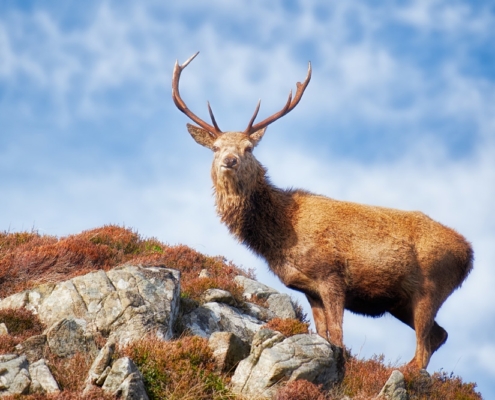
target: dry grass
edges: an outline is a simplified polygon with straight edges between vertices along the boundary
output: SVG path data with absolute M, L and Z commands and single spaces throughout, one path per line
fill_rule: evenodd
M 32 336 L 41 334 L 45 328 L 37 316 L 30 311 L 23 308 L 18 309 L 6 309 L 0 310 L 0 323 L 5 323 L 8 330 L 9 334 L 0 336 L 0 354 L 15 353 L 15 346 Z
M 195 336 L 185 337 L 168 343 L 155 338 L 147 338 L 131 344 L 120 351 L 120 356 L 128 356 L 134 361 L 143 375 L 146 388 L 151 399 L 161 399 L 176 400 L 229 399 L 234 398 L 226 388 L 227 376 L 218 372 L 212 358 L 212 352 L 206 339 Z
M 326 394 L 321 390 L 321 386 L 318 386 L 308 381 L 304 380 L 298 380 L 289 382 L 284 386 L 278 390 L 273 400 L 326 400 L 327 398 Z
M 212 257 L 206 256 L 184 245 L 168 246 L 153 238 L 145 239 L 131 229 L 113 225 L 109 225 L 65 237 L 58 238 L 33 232 L 9 233 L 0 233 L 0 298 L 34 287 L 42 283 L 63 281 L 99 269 L 108 270 L 120 264 L 127 262 L 139 265 L 164 266 L 180 270 L 182 274 L 181 286 L 184 294 L 194 299 L 199 299 L 198 287 L 206 289 L 215 287 L 231 291 L 235 298 L 242 299 L 242 293 L 232 279 L 237 275 L 251 276 L 249 273 L 220 257 Z M 207 279 L 197 278 L 202 269 L 207 269 L 211 277 Z
M 267 328 L 281 333 L 287 337 L 293 336 L 299 334 L 307 334 L 309 331 L 309 324 L 301 321 L 297 319 L 288 319 L 274 318 L 265 324 L 262 328 Z
M 52 354 L 49 355 L 48 360 L 49 367 L 52 374 L 62 390 L 73 392 L 81 392 L 84 388 L 84 382 L 87 376 L 92 363 L 93 359 L 89 354 L 83 353 L 77 353 L 71 357 L 65 358 L 58 357 Z
M 394 370 L 399 370 L 404 374 L 406 386 L 410 399 L 419 400 L 482 400 L 481 395 L 475 390 L 476 385 L 472 383 L 464 383 L 460 377 L 443 373 L 434 373 L 431 378 L 425 377 L 421 372 L 414 368 L 406 365 L 396 365 L 384 363 L 384 356 L 375 356 L 368 360 L 359 359 L 354 356 L 348 355 L 346 363 L 346 373 L 342 383 L 329 392 L 330 399 L 337 399 L 345 395 L 349 396 L 354 400 L 366 400 L 376 397 Z

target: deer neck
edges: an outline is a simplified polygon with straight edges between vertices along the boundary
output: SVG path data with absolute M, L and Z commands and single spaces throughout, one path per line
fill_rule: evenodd
M 221 176 L 212 175 L 216 200 L 216 208 L 221 220 L 235 237 L 257 254 L 264 257 L 271 264 L 270 260 L 276 258 L 275 252 L 286 246 L 290 236 L 293 231 L 290 217 L 293 206 L 292 198 L 289 192 L 277 188 L 270 183 L 266 175 L 266 170 L 261 164 L 257 163 L 253 171 L 250 171 L 249 176 L 244 176 L 226 174 Z

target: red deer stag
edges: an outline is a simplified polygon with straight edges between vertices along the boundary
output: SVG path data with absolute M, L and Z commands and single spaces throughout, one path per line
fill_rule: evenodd
M 416 351 L 411 363 L 420 368 L 427 368 L 431 355 L 447 340 L 447 332 L 435 322 L 437 311 L 449 295 L 460 286 L 472 268 L 473 252 L 469 243 L 457 232 L 434 221 L 421 212 L 403 211 L 336 200 L 302 190 L 283 190 L 276 187 L 269 181 L 266 170 L 253 155 L 253 149 L 262 138 L 268 125 L 290 112 L 299 102 L 311 78 L 311 64 L 304 83 L 298 83 L 294 99 L 291 92 L 285 106 L 278 112 L 254 125 L 260 102 L 246 128 L 243 132 L 221 132 L 208 102 L 208 109 L 213 125 L 208 124 L 189 110 L 179 94 L 179 81 L 182 70 L 193 60 L 197 53 L 181 65 L 175 64 L 172 83 L 172 97 L 177 107 L 199 126 L 187 124 L 187 129 L 196 142 L 212 150 L 215 154 L 211 171 L 218 215 L 234 236 L 258 255 L 266 259 L 270 268 L 287 287 L 303 292 L 310 303 L 318 335 L 343 348 L 343 334 L 342 329 L 344 309 L 376 318 L 388 312 L 416 331 Z

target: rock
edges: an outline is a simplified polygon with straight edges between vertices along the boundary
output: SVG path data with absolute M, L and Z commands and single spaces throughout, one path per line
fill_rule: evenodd
M 31 383 L 30 377 L 28 371 L 25 369 L 21 369 L 12 382 L 8 390 L 9 394 L 28 394 Z
M 202 269 L 199 274 L 199 278 L 211 278 L 211 275 L 207 269 Z
M 50 371 L 44 359 L 41 359 L 36 362 L 31 364 L 29 367 L 29 372 L 31 379 L 31 383 L 30 392 L 38 392 L 50 394 L 60 392 L 59 386 Z
M 5 323 L 0 323 L 0 336 L 4 335 L 8 335 L 9 334 L 7 326 L 6 327 Z
M 118 395 L 124 399 L 148 399 L 142 380 L 142 377 L 133 361 L 129 357 L 124 357 L 117 360 L 112 366 L 111 370 L 106 379 L 102 387 L 104 391 L 117 396 Z
M 245 313 L 261 321 L 266 322 L 276 317 L 277 315 L 269 309 L 256 304 L 255 303 L 245 302 L 242 308 Z
M 142 377 L 139 372 L 135 372 L 128 375 L 122 383 L 114 393 L 117 398 L 127 400 L 148 400 L 149 398 L 146 392 Z
M 95 359 L 92 364 L 90 368 L 83 393 L 86 394 L 95 385 L 101 386 L 104 382 L 111 369 L 110 366 L 115 349 L 116 344 L 114 340 L 109 340 L 105 345 L 100 351 Z
M 211 302 L 224 303 L 230 305 L 235 306 L 237 303 L 231 293 L 227 291 L 219 289 L 207 289 L 201 296 L 201 300 L 205 303 Z
M 415 382 L 415 387 L 417 392 L 422 393 L 428 394 L 430 391 L 434 382 L 434 381 L 429 373 L 425 369 L 421 369 L 419 372 L 419 376 L 416 377 Z
M 101 386 L 103 385 L 111 370 L 111 367 L 109 366 L 108 365 L 105 369 L 95 382 L 95 383 L 97 386 Z
M 278 389 L 280 382 L 305 379 L 318 385 L 322 384 L 325 389 L 343 379 L 344 365 L 342 350 L 330 344 L 318 335 L 301 334 L 286 338 L 278 332 L 263 329 L 254 337 L 250 356 L 241 362 L 237 368 L 231 382 L 232 392 L 248 397 L 272 398 Z
M 287 294 L 271 294 L 267 300 L 268 308 L 278 317 L 284 319 L 290 319 L 288 318 L 296 319 L 296 314 L 293 304 L 289 295 Z
M 153 267 L 141 267 L 129 265 L 123 265 L 107 272 L 100 270 L 59 283 L 42 285 L 34 289 L 12 295 L 0 301 L 0 309 L 24 307 L 39 315 L 41 321 L 49 327 L 64 319 L 82 320 L 86 321 L 86 333 L 102 332 L 115 337 L 121 345 L 142 337 L 149 332 L 155 332 L 158 337 L 169 340 L 172 336 L 172 327 L 178 312 L 180 289 L 180 272 L 172 269 Z
M 25 354 L 29 362 L 32 363 L 41 359 L 44 357 L 47 343 L 46 335 L 36 335 L 27 339 L 23 342 L 19 344 L 15 347 L 19 354 Z
M 388 400 L 408 400 L 408 395 L 405 387 L 405 383 L 403 374 L 399 370 L 394 370 L 382 389 L 379 394 L 377 398 L 384 398 Z
M 9 354 L 0 356 L 0 396 L 11 394 L 26 394 L 29 390 L 31 382 L 29 375 L 27 358 L 23 355 L 20 356 Z
M 210 335 L 208 345 L 213 352 L 213 356 L 218 367 L 223 371 L 227 372 L 232 370 L 240 361 L 248 356 L 250 351 L 250 346 L 243 341 L 231 332 L 215 332 Z
M 83 319 L 65 318 L 60 321 L 48 329 L 46 337 L 51 351 L 59 357 L 66 357 L 74 355 L 78 352 L 85 353 L 91 353 L 96 354 L 97 350 L 97 347 L 93 337 L 87 330 L 87 322 Z
M 222 303 L 206 303 L 187 314 L 183 316 L 183 325 L 195 335 L 207 338 L 214 332 L 232 332 L 242 340 L 246 342 L 250 343 L 255 333 L 260 329 L 264 323 L 248 315 L 243 313 L 238 309 Z
M 251 299 L 254 294 L 259 298 L 266 298 L 273 294 L 279 294 L 276 290 L 258 282 L 252 279 L 239 275 L 234 278 L 234 281 L 243 288 L 244 292 L 244 296 L 247 300 Z

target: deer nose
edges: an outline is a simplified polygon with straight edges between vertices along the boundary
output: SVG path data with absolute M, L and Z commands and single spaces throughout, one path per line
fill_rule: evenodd
M 238 158 L 232 155 L 228 155 L 230 156 L 225 157 L 223 161 L 224 166 L 228 168 L 233 168 L 237 166 L 238 164 Z

